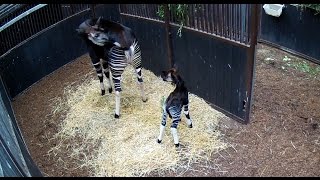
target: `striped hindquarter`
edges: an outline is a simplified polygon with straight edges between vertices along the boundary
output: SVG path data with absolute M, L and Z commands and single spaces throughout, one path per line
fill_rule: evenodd
M 137 41 L 135 41 L 129 50 L 123 50 L 116 46 L 112 47 L 108 54 L 109 61 L 109 65 L 111 72 L 115 90 L 116 96 L 116 108 L 115 117 L 119 119 L 120 109 L 120 92 L 122 91 L 121 86 L 121 78 L 124 70 L 128 64 L 130 64 L 134 67 L 137 78 L 139 84 L 141 95 L 143 101 L 146 102 L 147 98 L 146 98 L 143 86 L 143 82 L 141 70 L 141 51 Z

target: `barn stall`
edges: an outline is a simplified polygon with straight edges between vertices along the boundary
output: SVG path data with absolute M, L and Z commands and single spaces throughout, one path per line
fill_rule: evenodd
M 218 121 L 226 115 L 244 123 L 249 122 L 257 25 L 257 5 L 209 5 L 191 6 L 195 11 L 191 11 L 185 28 L 181 30 L 182 37 L 170 35 L 169 31 L 176 32 L 180 28 L 175 15 L 167 16 L 167 23 L 155 13 L 159 5 L 143 5 L 146 11 L 140 11 L 142 5 L 98 5 L 90 9 L 90 5 L 48 5 L 25 7 L 29 12 L 18 20 L 8 16 L 7 23 L 13 23 L 1 31 L 1 37 L 13 44 L 2 43 L 2 50 L 7 48 L 2 56 L 1 67 L 1 75 L 6 95 L 7 108 L 14 124 L 16 117 L 21 124 L 27 124 L 39 137 L 40 142 L 28 142 L 39 144 L 40 153 L 50 159 L 61 153 L 66 153 L 65 159 L 61 159 L 61 163 L 67 167 L 68 158 L 78 160 L 78 168 L 87 168 L 89 176 L 139 176 L 154 172 L 180 167 L 188 168 L 190 163 L 203 162 L 209 155 L 227 147 L 227 143 L 220 139 Z M 137 95 L 135 79 L 130 68 L 126 69 L 123 79 L 122 117 L 120 121 L 112 119 L 113 95 L 99 96 L 98 82 L 93 72 L 85 46 L 77 36 L 75 30 L 79 24 L 91 16 L 100 16 L 120 22 L 137 32 L 141 45 L 143 60 L 143 74 L 149 101 L 144 105 Z M 171 136 L 168 130 L 165 138 L 167 142 L 160 146 L 155 143 L 161 116 L 161 102 L 173 88 L 170 84 L 164 83 L 158 76 L 162 70 L 169 67 L 177 62 L 190 90 L 191 115 L 195 120 L 195 127 L 191 130 L 186 128 L 182 122 L 179 128 L 183 148 L 177 153 L 172 146 Z M 30 155 L 25 156 L 30 165 L 25 171 L 40 176 L 40 170 L 36 168 Z M 16 164 L 17 157 L 7 151 L 7 155 L 11 157 L 17 168 L 27 165 Z M 24 114 L 27 115 L 15 117 L 10 106 L 12 102 L 17 115 Z M 6 173 L 7 166 L 2 166 L 4 176 L 15 176 Z M 228 19 L 221 15 L 222 9 L 229 14 Z M 20 149 L 27 150 L 28 145 L 20 143 Z M 34 176 L 30 174 L 14 174 L 18 176 Z M 12 29 L 20 29 L 16 34 L 12 34 Z M 14 133 L 23 140 L 20 131 Z M 233 20 L 242 17 L 238 24 Z M 37 152 L 34 148 L 30 152 Z M 14 127 L 19 130 L 18 125 Z

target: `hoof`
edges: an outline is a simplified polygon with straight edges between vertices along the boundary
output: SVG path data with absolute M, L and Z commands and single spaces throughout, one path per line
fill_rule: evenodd
M 148 98 L 144 98 L 146 99 L 142 99 L 143 102 L 147 102 Z
M 192 128 L 193 126 L 191 123 L 189 126 L 188 124 L 188 128 Z
M 177 148 L 181 147 L 180 146 L 179 142 L 178 144 L 175 144 L 176 149 Z
M 108 89 L 109 93 L 112 93 L 112 88 L 110 88 Z
M 158 139 L 157 139 L 157 143 L 161 144 L 160 143 L 163 141 Z
M 113 116 L 117 119 L 119 119 L 120 116 L 116 114 Z
M 101 90 L 101 94 L 102 96 L 105 95 L 105 90 Z

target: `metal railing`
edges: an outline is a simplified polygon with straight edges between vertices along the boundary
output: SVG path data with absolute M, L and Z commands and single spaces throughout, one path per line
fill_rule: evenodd
M 250 19 L 251 9 L 249 5 L 243 4 L 184 4 L 185 14 L 182 21 L 181 17 L 170 7 L 170 23 L 181 27 L 181 22 L 183 22 L 183 27 L 201 32 L 203 32 L 227 39 L 241 44 L 250 45 L 250 27 L 248 19 Z M 155 20 L 162 21 L 164 22 L 164 18 L 163 7 L 159 4 L 120 4 L 120 10 L 121 14 L 137 16 L 137 17 Z
M 0 44 L 0 55 L 4 54 L 24 41 L 45 29 L 73 15 L 81 12 L 90 9 L 90 4 L 40 4 L 38 5 L 26 5 L 22 8 L 12 13 L 5 18 L 1 19 L 0 36 L 1 41 Z

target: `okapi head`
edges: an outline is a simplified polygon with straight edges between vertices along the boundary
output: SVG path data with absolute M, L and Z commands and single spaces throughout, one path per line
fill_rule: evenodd
M 104 46 L 109 40 L 109 38 L 105 32 L 104 34 L 104 28 L 100 26 L 101 17 L 98 19 L 89 19 L 84 22 L 81 24 L 80 25 L 78 30 L 77 28 L 78 33 L 82 35 L 85 35 L 87 39 L 88 39 L 95 44 L 99 46 Z
M 77 30 L 79 34 L 85 35 L 89 40 L 95 44 L 100 46 L 104 46 L 107 43 L 112 43 L 118 47 L 128 49 L 135 39 L 135 35 L 133 33 L 130 28 L 124 26 L 118 23 L 104 19 L 103 20 L 100 16 L 98 19 L 94 18 L 93 19 L 89 19 L 82 23 Z
M 184 82 L 178 72 L 176 67 L 173 67 L 166 71 L 162 71 L 162 75 L 161 76 L 163 80 L 164 81 L 169 82 L 173 82 L 171 83 L 177 86 L 175 87 L 180 87 L 184 85 Z

